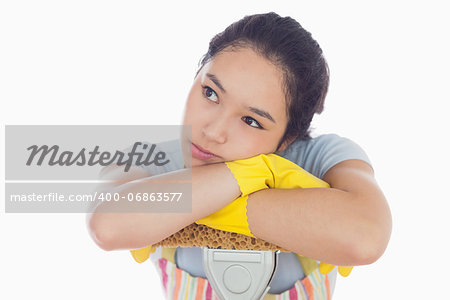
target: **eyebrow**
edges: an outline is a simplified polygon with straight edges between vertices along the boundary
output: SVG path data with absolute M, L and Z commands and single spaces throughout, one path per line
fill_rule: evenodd
M 275 123 L 277 123 L 276 122 L 270 114 L 270 113 L 254 107 L 247 107 L 248 110 Z M 224 93 L 226 93 L 226 92 L 222 85 L 220 81 L 215 75 L 210 73 L 206 73 L 206 76 L 212 81 L 213 81 L 216 86 Z
M 220 90 L 224 93 L 226 93 L 225 89 L 223 87 L 220 81 L 214 74 L 208 73 L 206 75 L 210 80 L 214 82 L 215 85 L 219 87 Z
M 274 123 L 276 123 L 272 116 L 267 112 L 254 107 L 248 107 L 247 109 L 251 111 L 260 116 L 268 119 Z

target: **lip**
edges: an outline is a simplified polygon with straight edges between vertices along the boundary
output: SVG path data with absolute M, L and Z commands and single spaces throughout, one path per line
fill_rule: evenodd
M 204 160 L 206 160 L 218 157 L 218 156 L 202 148 L 191 142 L 192 146 L 192 153 L 193 157 Z

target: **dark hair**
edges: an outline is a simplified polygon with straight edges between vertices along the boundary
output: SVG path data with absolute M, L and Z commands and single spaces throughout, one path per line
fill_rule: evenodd
M 325 98 L 327 93 L 329 81 L 329 73 L 328 66 L 319 45 L 305 29 L 295 20 L 289 17 L 281 17 L 273 12 L 263 14 L 258 14 L 247 16 L 229 26 L 222 32 L 214 36 L 210 42 L 208 50 L 199 63 L 200 67 L 197 73 L 202 69 L 204 65 L 222 51 L 227 50 L 233 50 L 245 47 L 250 48 L 273 63 L 282 70 L 288 120 L 287 127 L 278 145 L 277 150 L 284 141 L 292 138 L 309 139 L 309 127 L 314 114 L 322 112 Z

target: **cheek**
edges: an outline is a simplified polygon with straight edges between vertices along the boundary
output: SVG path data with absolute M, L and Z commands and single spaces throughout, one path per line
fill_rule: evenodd
M 185 123 L 189 122 L 190 123 L 195 122 L 199 113 L 198 103 L 197 102 L 195 98 L 191 96 L 189 96 L 187 100 L 185 105 L 184 118 Z
M 257 135 L 251 134 L 247 134 L 234 132 L 233 137 L 233 147 L 232 147 L 234 154 L 241 158 L 246 158 L 255 156 L 261 154 L 271 153 L 273 149 L 272 144 L 268 140 Z
M 251 152 L 256 154 L 263 153 L 267 152 L 270 147 L 270 144 L 268 140 L 266 139 L 259 138 L 255 138 L 250 140 L 249 139 L 249 144 L 248 148 Z

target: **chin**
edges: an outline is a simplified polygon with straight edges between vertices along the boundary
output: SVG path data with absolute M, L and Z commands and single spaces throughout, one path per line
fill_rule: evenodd
M 192 166 L 194 167 L 199 166 L 212 164 L 219 163 L 222 161 L 204 161 L 200 159 L 194 158 L 193 156 L 192 161 Z

